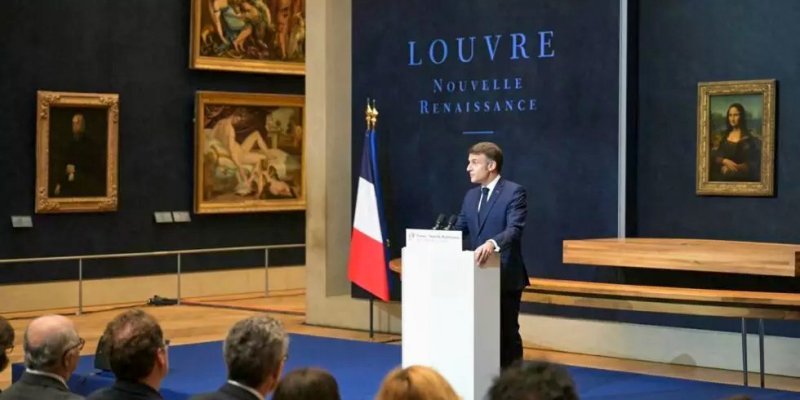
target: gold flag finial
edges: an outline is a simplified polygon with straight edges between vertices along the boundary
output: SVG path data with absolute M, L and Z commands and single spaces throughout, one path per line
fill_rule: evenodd
M 372 113 L 372 109 L 370 103 L 370 99 L 371 98 L 367 97 L 365 116 L 367 128 L 368 130 L 372 129 L 371 125 L 371 121 L 372 117 L 371 118 Z
M 377 122 L 377 118 L 379 113 L 376 107 L 376 104 L 375 99 L 372 99 L 371 112 L 370 117 L 371 129 L 375 129 Z

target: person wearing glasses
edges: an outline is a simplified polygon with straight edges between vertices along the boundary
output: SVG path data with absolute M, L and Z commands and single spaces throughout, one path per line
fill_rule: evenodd
M 14 348 L 15 332 L 13 328 L 7 320 L 0 315 L 0 348 L 2 351 L 0 354 L 0 373 L 7 367 L 10 362 L 9 357 Z
M 135 309 L 123 312 L 109 322 L 103 334 L 108 351 L 110 367 L 116 377 L 115 383 L 110 387 L 100 389 L 87 397 L 92 400 L 158 399 L 163 399 L 159 391 L 161 383 L 166 376 L 169 368 L 166 344 L 162 330 L 155 318 L 141 310 Z
M 266 315 L 260 315 L 247 318 L 236 323 L 230 330 L 224 343 L 223 352 L 228 371 L 228 381 L 218 391 L 194 396 L 191 400 L 261 400 L 274 390 L 277 385 L 285 363 L 288 358 L 288 350 L 289 340 L 286 332 L 280 322 Z
M 66 382 L 75 370 L 85 341 L 79 337 L 74 325 L 68 318 L 56 315 L 47 315 L 33 320 L 26 328 L 23 341 L 24 355 L 26 369 L 20 379 L 0 395 L 0 399 L 5 400 L 47 399 L 62 400 L 84 399 L 70 392 Z

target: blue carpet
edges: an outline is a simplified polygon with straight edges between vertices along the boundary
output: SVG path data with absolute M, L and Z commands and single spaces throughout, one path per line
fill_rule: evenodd
M 291 335 L 290 352 L 286 367 L 288 371 L 299 367 L 314 366 L 329 370 L 338 380 L 343 400 L 365 400 L 373 398 L 384 375 L 401 363 L 401 346 L 298 335 Z M 711 400 L 724 399 L 735 394 L 746 394 L 754 399 L 777 400 L 799 399 L 800 393 L 796 393 L 651 376 L 578 367 L 568 367 L 578 387 L 581 399 L 590 400 L 624 399 L 651 400 Z M 170 363 L 170 373 L 162 385 L 162 393 L 167 400 L 183 400 L 195 393 L 213 391 L 224 383 L 226 374 L 222 356 L 222 342 L 211 342 L 191 345 L 174 346 L 169 349 Z M 74 392 L 86 395 L 99 388 L 110 385 L 114 377 L 108 372 L 98 373 L 93 368 L 93 356 L 84 356 L 69 383 Z M 24 369 L 20 364 L 14 364 L 11 379 L 16 380 Z

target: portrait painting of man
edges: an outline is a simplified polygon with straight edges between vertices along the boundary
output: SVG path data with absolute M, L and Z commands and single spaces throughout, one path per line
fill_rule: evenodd
M 274 73 L 303 74 L 305 57 L 305 0 L 192 0 L 192 51 L 191 68 Z
M 119 104 L 117 94 L 101 94 L 50 92 L 39 91 L 38 96 L 37 147 L 37 178 L 36 211 L 42 213 L 112 211 L 117 209 L 117 145 Z
M 304 121 L 302 96 L 199 92 L 197 101 L 196 154 L 196 213 L 246 212 L 303 209 L 305 205 L 303 163 Z
M 50 197 L 95 197 L 104 196 L 106 192 L 106 141 L 107 113 L 105 109 L 89 108 L 54 107 L 51 109 L 50 126 L 49 175 L 50 179 L 49 192 Z
M 698 194 L 745 195 L 770 195 L 772 191 L 772 182 L 774 143 L 774 81 L 744 81 L 700 84 L 700 89 L 698 125 Z

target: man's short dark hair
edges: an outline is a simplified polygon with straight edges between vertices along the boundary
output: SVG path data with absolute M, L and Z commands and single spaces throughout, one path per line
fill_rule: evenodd
M 335 379 L 331 374 L 324 370 L 315 368 L 302 368 L 291 372 L 285 375 L 279 383 L 272 397 L 273 400 L 340 400 L 339 388 Z
M 496 144 L 492 142 L 479 142 L 470 147 L 468 154 L 482 154 L 486 156 L 490 160 L 494 161 L 496 164 L 496 169 L 499 174 L 502 170 L 503 162 L 503 153 L 500 147 Z
M 111 368 L 118 380 L 137 382 L 148 376 L 152 371 L 155 365 L 159 349 L 163 348 L 165 344 L 162 330 L 155 318 L 141 310 L 137 309 L 127 311 L 115 317 L 107 326 L 104 335 L 108 344 L 109 358 Z
M 489 400 L 577 400 L 578 396 L 573 382 L 565 368 L 549 362 L 537 361 L 535 362 L 519 362 L 506 369 L 494 382 L 487 395 Z
M 224 343 L 224 358 L 228 369 L 229 379 L 254 388 L 261 386 L 267 377 L 273 375 L 277 377 L 282 362 L 288 354 L 288 337 L 281 323 L 267 315 L 260 315 L 247 318 L 236 323 L 230 330 Z

